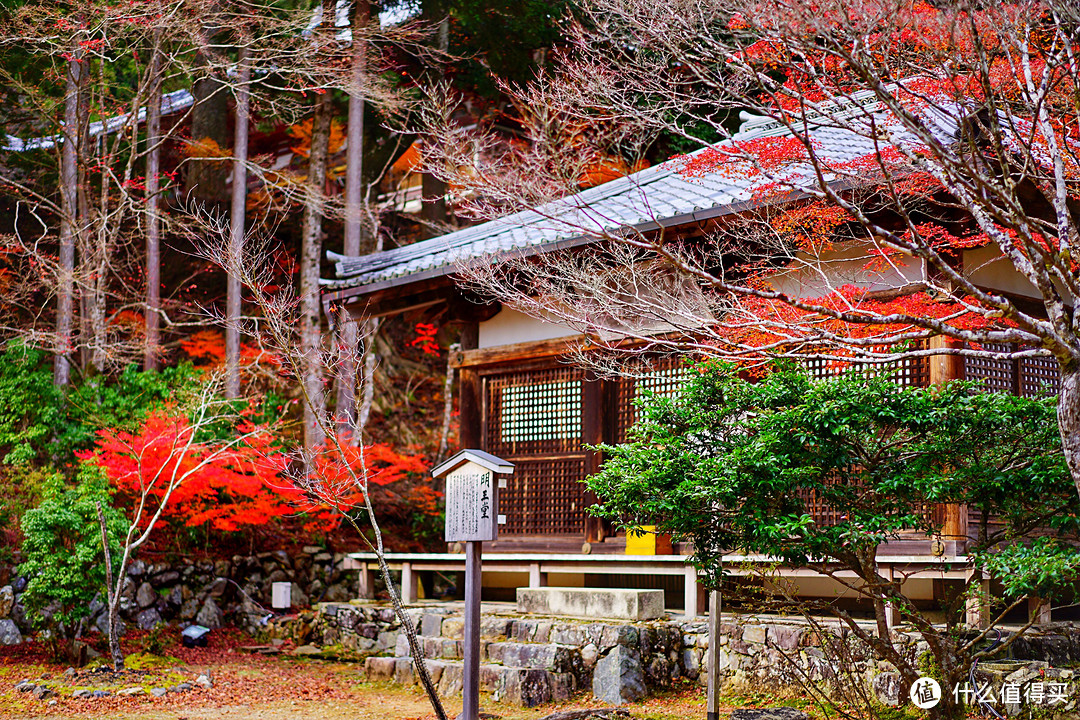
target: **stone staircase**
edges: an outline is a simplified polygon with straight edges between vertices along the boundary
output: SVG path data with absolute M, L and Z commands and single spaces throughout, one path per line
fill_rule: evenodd
M 494 700 L 514 703 L 529 707 L 566 699 L 578 691 L 591 689 L 600 699 L 616 704 L 637 699 L 647 694 L 646 685 L 665 685 L 681 673 L 677 652 L 660 650 L 681 644 L 674 637 L 654 644 L 661 654 L 649 653 L 648 663 L 643 667 L 637 651 L 631 653 L 627 648 L 640 646 L 639 627 L 558 620 L 488 616 L 481 619 L 480 690 L 492 693 Z M 452 696 L 461 694 L 463 677 L 462 644 L 464 620 L 459 616 L 426 612 L 417 618 L 417 630 L 431 676 L 441 696 Z M 418 682 L 404 632 L 399 634 L 393 657 L 368 657 L 365 662 L 366 679 L 409 684 Z

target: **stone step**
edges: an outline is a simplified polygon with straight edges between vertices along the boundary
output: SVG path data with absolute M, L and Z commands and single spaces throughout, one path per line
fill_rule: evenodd
M 582 646 L 591 643 L 598 646 L 608 646 L 633 640 L 637 635 L 637 629 L 627 624 L 614 622 L 586 622 L 574 620 L 492 617 L 484 617 L 481 621 L 481 641 L 508 641 L 543 644 L 551 643 Z M 417 618 L 417 636 L 424 638 L 443 638 L 460 641 L 464 634 L 464 620 L 461 616 L 426 614 Z M 398 655 L 407 655 L 406 651 Z
M 484 663 L 480 665 L 480 690 L 492 693 L 495 702 L 508 702 L 528 707 L 569 699 L 576 691 L 585 687 L 579 677 L 570 672 L 556 672 L 539 668 L 509 667 L 500 664 Z M 365 663 L 365 673 L 368 681 L 387 681 L 403 684 L 419 684 L 411 657 L 368 657 Z M 426 665 L 441 697 L 459 696 L 462 692 L 463 666 L 461 661 L 427 660 Z
M 493 642 L 482 640 L 480 644 L 481 659 L 500 664 L 504 666 L 528 669 L 544 669 L 556 672 L 572 672 L 581 675 L 583 663 L 580 645 L 549 643 L 525 643 L 505 640 Z M 463 641 L 440 637 L 417 637 L 426 659 L 463 660 Z M 395 657 L 407 657 L 411 655 L 406 636 L 400 634 L 395 650 Z
M 662 590 L 613 588 L 547 587 L 517 589 L 518 612 L 545 615 L 558 615 L 585 618 L 609 618 L 642 621 L 665 617 L 664 594 Z

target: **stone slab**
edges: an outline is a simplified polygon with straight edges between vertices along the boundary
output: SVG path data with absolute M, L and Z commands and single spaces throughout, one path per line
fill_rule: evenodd
M 589 618 L 604 618 L 638 620 L 649 620 L 663 617 L 665 613 L 664 594 L 662 590 L 635 589 L 610 589 L 559 587 L 544 587 L 540 588 L 518 588 L 517 593 L 517 610 L 522 613 Z
M 766 708 L 756 709 L 746 708 L 736 709 L 732 711 L 730 716 L 731 720 L 809 720 L 809 716 L 806 712 L 790 707 L 778 707 L 774 708 Z

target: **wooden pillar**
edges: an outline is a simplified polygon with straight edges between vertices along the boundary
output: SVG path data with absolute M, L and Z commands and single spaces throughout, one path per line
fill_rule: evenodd
M 603 399 L 605 383 L 592 373 L 588 373 L 582 382 L 582 440 L 585 445 L 596 445 L 604 442 L 604 406 Z M 605 530 L 603 520 L 588 514 L 585 518 L 584 536 L 587 543 L 603 542 L 605 535 Z M 601 452 L 589 450 L 585 462 L 587 475 L 595 474 L 599 469 L 602 461 Z M 597 503 L 597 497 L 592 492 L 585 492 L 583 500 L 587 507 Z
M 968 506 L 963 504 L 950 503 L 944 506 L 945 520 L 942 531 L 943 539 L 945 543 L 945 554 L 950 555 L 962 555 L 966 553 L 968 534 Z
M 529 588 L 536 588 L 545 587 L 547 584 L 547 573 L 542 572 L 540 564 L 538 562 L 530 564 L 529 573 Z
M 698 616 L 698 594 L 697 571 L 696 567 L 688 563 L 684 569 L 684 615 L 687 620 L 692 620 Z
M 985 629 L 990 621 L 989 594 L 991 582 L 978 571 L 973 571 L 969 584 L 969 588 L 973 588 L 971 593 L 965 601 L 965 619 L 967 624 L 974 628 Z
M 720 635 L 722 600 L 720 590 L 716 589 L 709 592 L 710 599 L 708 621 L 708 646 L 706 655 L 707 689 L 707 720 L 719 720 L 720 714 L 720 690 L 719 683 Z
M 891 630 L 900 623 L 900 614 L 899 609 L 894 602 L 885 602 L 885 618 L 887 627 Z M 893 564 L 886 564 L 881 570 L 879 574 L 883 575 L 886 579 L 891 582 L 896 578 Z
M 359 581 L 358 594 L 361 599 L 374 599 L 375 595 L 374 590 L 374 574 L 366 561 L 362 561 L 359 570 Z
M 466 590 L 463 647 L 463 711 L 457 720 L 479 720 L 480 609 L 481 585 L 481 562 L 482 542 L 468 541 L 466 545 Z
M 474 368 L 459 368 L 459 445 L 463 448 L 484 448 L 482 426 L 482 412 L 481 379 Z M 476 349 L 478 345 L 478 322 L 469 322 L 463 326 L 460 337 L 460 346 L 462 351 Z
M 401 585 L 400 598 L 402 603 L 407 605 L 415 603 L 417 599 L 416 584 L 416 580 L 410 563 L 406 562 L 402 564 L 401 575 Z
M 968 510 L 966 506 L 957 504 L 946 504 L 943 508 L 945 519 L 942 532 L 946 555 L 963 555 L 966 551 Z M 964 368 L 962 355 L 932 355 L 929 364 L 929 385 L 941 385 L 950 381 L 964 378 Z M 955 348 L 960 345 L 959 341 L 941 336 L 929 338 L 929 349 Z
M 1037 625 L 1046 625 L 1052 623 L 1051 612 L 1051 606 L 1049 601 L 1039 597 L 1034 596 L 1029 598 L 1028 605 L 1029 620 L 1033 621 Z

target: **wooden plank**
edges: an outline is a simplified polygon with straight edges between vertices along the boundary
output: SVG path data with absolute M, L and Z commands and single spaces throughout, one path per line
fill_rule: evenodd
M 462 368 L 459 372 L 459 444 L 461 448 L 472 448 L 483 449 L 483 438 L 481 396 L 481 384 L 480 379 L 474 371 Z
M 583 336 L 568 337 L 503 345 L 488 348 L 468 349 L 463 347 L 461 351 L 450 358 L 450 363 L 457 368 L 476 367 L 488 365 L 518 363 L 529 360 L 549 358 L 565 354 L 572 348 L 582 342 Z

